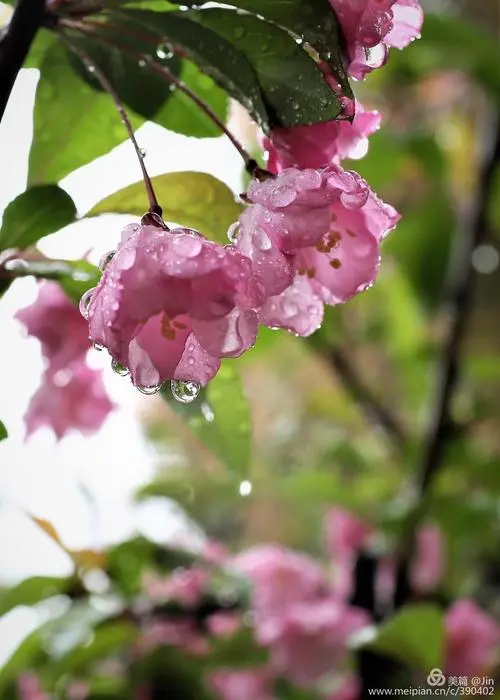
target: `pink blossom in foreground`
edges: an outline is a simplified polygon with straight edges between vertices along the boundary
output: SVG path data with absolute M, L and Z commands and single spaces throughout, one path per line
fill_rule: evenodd
M 194 622 L 190 620 L 181 620 L 173 621 L 156 618 L 148 622 L 142 630 L 137 645 L 137 650 L 139 654 L 146 655 L 159 646 L 174 646 L 194 655 L 203 655 L 209 651 L 209 646 L 207 640 L 201 635 Z
M 338 163 L 344 158 L 359 159 L 365 156 L 368 150 L 368 137 L 379 129 L 381 120 L 380 114 L 375 111 L 365 111 L 363 106 L 358 101 L 353 122 L 346 121 L 331 121 L 305 126 L 290 128 L 277 128 L 272 131 L 270 137 L 264 138 L 264 147 L 268 153 L 268 159 L 267 168 L 274 173 L 278 173 L 289 167 L 308 168 L 320 168 L 329 164 Z
M 210 674 L 208 678 L 208 684 L 221 700 L 273 700 L 273 696 L 271 692 L 269 676 L 265 670 L 254 669 L 248 670 L 220 669 Z
M 16 318 L 25 325 L 28 335 L 35 337 L 40 341 L 43 355 L 48 362 L 49 368 L 52 372 L 63 369 L 72 362 L 83 358 L 90 346 L 90 341 L 88 337 L 88 326 L 75 305 L 69 299 L 57 283 L 44 281 L 38 287 L 38 294 L 36 300 L 29 306 L 21 310 L 16 314 Z
M 369 619 L 364 611 L 346 605 L 337 598 L 324 598 L 312 601 L 291 604 L 279 615 L 271 615 L 261 620 L 257 626 L 257 637 L 259 642 L 269 648 L 272 666 L 278 673 L 286 675 L 291 681 L 300 687 L 314 687 L 322 677 L 340 667 L 348 655 L 348 642 L 354 634 L 368 624 Z
M 225 638 L 233 636 L 242 626 L 242 621 L 240 615 L 232 612 L 219 612 L 211 615 L 206 618 L 206 625 L 210 634 L 215 637 Z
M 329 0 L 337 15 L 347 43 L 348 71 L 351 76 L 357 79 L 362 79 L 371 71 L 382 66 L 386 62 L 389 47 L 403 48 L 420 35 L 423 22 L 423 12 L 417 0 Z
M 249 260 L 232 246 L 223 247 L 188 229 L 166 231 L 159 227 L 132 224 L 124 228 L 118 250 L 107 266 L 98 286 L 92 295 L 88 310 L 90 333 L 92 340 L 105 346 L 116 360 L 130 369 L 134 381 L 137 385 L 152 386 L 169 379 L 191 380 L 204 385 L 217 373 L 221 357 L 237 357 L 254 344 L 259 319 L 253 309 L 263 302 L 263 288 L 255 282 Z
M 143 589 L 149 598 L 158 601 L 173 599 L 187 606 L 195 606 L 203 596 L 207 584 L 209 579 L 209 575 L 207 571 L 193 567 L 189 569 L 184 569 L 180 568 L 173 571 L 171 575 L 167 577 L 158 577 L 153 574 L 147 573 L 143 578 Z
M 102 372 L 91 369 L 83 362 L 76 362 L 54 373 L 48 370 L 43 374 L 42 383 L 31 399 L 25 418 L 28 436 L 43 426 L 51 428 L 59 440 L 73 428 L 87 435 L 96 432 L 113 409 L 114 405 L 107 394 L 102 379 Z
M 446 653 L 445 674 L 450 675 L 465 675 L 470 677 L 487 673 L 489 664 L 492 660 L 495 651 L 500 651 L 500 626 L 496 621 L 484 612 L 471 600 L 463 598 L 455 602 L 447 612 L 445 620 L 445 649 Z
M 266 325 L 284 328 L 304 336 L 310 335 L 322 323 L 323 303 L 334 304 L 343 303 L 372 284 L 378 272 L 380 255 L 379 246 L 387 234 L 397 223 L 399 215 L 392 207 L 380 201 L 360 176 L 334 165 L 319 170 L 290 168 L 264 182 L 252 181 L 246 196 L 252 204 L 240 219 L 240 232 L 237 245 L 250 258 L 269 296 L 260 311 L 260 322 Z M 284 287 L 279 294 L 264 281 L 265 275 L 272 273 L 273 267 L 281 271 L 279 277 Z M 295 268 L 295 284 L 287 280 Z M 262 258 L 263 249 L 267 257 L 266 262 Z
M 323 572 L 316 562 L 309 557 L 284 548 L 280 546 L 268 544 L 254 547 L 238 555 L 232 562 L 233 567 L 249 578 L 253 585 L 253 606 L 259 615 L 267 616 L 285 612 L 290 604 L 315 599 L 321 591 L 324 584 Z

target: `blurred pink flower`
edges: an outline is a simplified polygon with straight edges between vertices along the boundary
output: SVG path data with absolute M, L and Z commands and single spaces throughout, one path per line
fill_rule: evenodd
M 323 572 L 316 562 L 307 556 L 300 554 L 277 545 L 268 544 L 254 547 L 242 553 L 233 559 L 232 566 L 247 576 L 253 584 L 253 606 L 259 616 L 268 616 L 286 612 L 290 604 L 314 599 L 319 595 L 324 585 Z
M 64 369 L 53 372 L 46 370 L 43 376 L 41 386 L 32 397 L 24 418 L 28 436 L 43 426 L 51 428 L 59 440 L 73 428 L 89 435 L 100 428 L 108 415 L 113 409 L 114 405 L 106 393 L 100 372 L 89 368 L 84 361 L 75 361 Z
M 86 700 L 90 692 L 90 686 L 88 682 L 81 680 L 73 681 L 69 686 L 67 692 L 68 700 Z
M 348 71 L 351 76 L 357 79 L 362 79 L 374 69 L 382 66 L 386 60 L 389 47 L 404 48 L 414 39 L 419 37 L 423 21 L 423 13 L 417 0 L 329 0 L 336 13 L 346 39 L 349 64 Z
M 426 593 L 435 589 L 443 576 L 445 563 L 444 556 L 444 547 L 442 534 L 440 529 L 436 526 L 429 525 L 421 528 L 417 534 L 416 549 L 415 555 L 411 566 L 410 577 L 413 590 L 419 593 Z
M 445 674 L 450 675 L 465 675 L 469 677 L 486 673 L 494 651 L 500 651 L 500 626 L 495 620 L 484 612 L 471 600 L 464 598 L 456 601 L 447 612 L 445 620 L 446 637 L 445 646 L 446 653 Z
M 209 651 L 209 645 L 207 640 L 201 635 L 194 622 L 187 620 L 170 621 L 157 617 L 147 622 L 141 631 L 141 634 L 137 643 L 137 650 L 141 655 L 145 655 L 160 646 L 167 645 L 178 647 L 190 654 L 197 655 L 203 655 Z
M 145 574 L 142 581 L 143 589 L 146 594 L 150 598 L 157 601 L 162 601 L 172 599 L 190 607 L 196 605 L 202 597 L 209 578 L 208 572 L 198 568 L 193 567 L 188 569 L 180 568 L 174 570 L 169 576 L 163 577 L 159 577 L 150 573 Z
M 317 600 L 290 604 L 281 614 L 267 616 L 257 622 L 257 638 L 259 642 L 270 649 L 271 663 L 277 672 L 284 674 L 294 683 L 301 687 L 312 687 L 325 675 L 334 671 L 343 663 L 348 653 L 348 643 L 353 634 L 369 623 L 369 617 L 363 610 L 347 606 L 337 598 L 323 598 Z
M 263 146 L 268 152 L 268 168 L 272 173 L 277 173 L 289 167 L 308 168 L 319 168 L 334 163 L 338 163 L 344 158 L 357 159 L 364 157 L 368 149 L 368 137 L 379 129 L 381 120 L 380 114 L 375 111 L 365 111 L 364 106 L 357 101 L 355 115 L 352 123 L 348 121 L 330 121 L 307 126 L 301 126 L 293 128 L 277 128 L 272 131 L 269 137 L 264 138 Z
M 208 682 L 210 686 L 217 694 L 220 700 L 273 700 L 268 673 L 264 670 L 255 669 L 247 670 L 221 669 L 210 674 L 208 678 Z
M 38 294 L 36 300 L 29 306 L 17 312 L 16 318 L 25 325 L 28 335 L 36 337 L 41 342 L 42 352 L 48 363 L 51 373 L 63 369 L 69 364 L 84 357 L 91 344 L 88 335 L 88 327 L 85 321 L 81 316 L 76 305 L 72 303 L 57 283 L 44 281 L 38 287 Z
M 38 677 L 33 672 L 26 671 L 19 676 L 17 680 L 17 687 L 19 694 L 20 700 L 50 700 L 49 695 L 43 691 Z
M 341 680 L 340 685 L 329 695 L 324 700 L 358 700 L 361 695 L 361 686 L 360 679 L 354 675 L 350 675 Z
M 328 553 L 332 557 L 334 576 L 334 589 L 338 595 L 345 599 L 349 598 L 352 594 L 354 569 L 359 552 L 366 546 L 373 532 L 373 528 L 358 517 L 341 507 L 333 507 L 327 511 L 324 522 L 326 545 Z
M 206 623 L 209 633 L 215 637 L 219 637 L 224 638 L 233 636 L 242 626 L 241 616 L 232 612 L 219 612 L 211 615 L 206 618 Z
M 157 226 L 132 224 L 125 227 L 118 250 L 105 269 L 98 287 L 93 291 L 88 307 L 90 334 L 92 340 L 105 346 L 116 360 L 130 369 L 134 382 L 141 386 L 154 386 L 167 379 L 191 380 L 204 385 L 218 372 L 221 357 L 237 357 L 254 344 L 259 319 L 253 309 L 263 303 L 263 289 L 253 279 L 250 261 L 232 246 L 221 246 L 188 229 L 165 230 Z
M 201 555 L 202 559 L 209 563 L 217 565 L 218 564 L 223 564 L 228 559 L 229 553 L 227 548 L 223 545 L 215 540 L 207 540 L 202 548 Z

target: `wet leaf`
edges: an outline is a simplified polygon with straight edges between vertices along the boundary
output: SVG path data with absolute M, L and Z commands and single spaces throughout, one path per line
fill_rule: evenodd
M 165 220 L 196 229 L 213 240 L 219 242 L 227 242 L 227 229 L 239 216 L 243 207 L 235 201 L 234 195 L 226 185 L 211 175 L 195 172 L 180 172 L 161 175 L 151 178 L 160 204 L 163 208 L 163 215 Z M 93 216 L 105 213 L 124 213 L 142 216 L 147 209 L 143 182 L 139 181 L 111 195 L 97 204 L 86 215 Z
M 55 185 L 42 185 L 28 189 L 9 204 L 4 212 L 2 226 L 0 230 L 0 250 L 11 248 L 18 248 L 22 249 L 33 245 L 41 238 L 57 231 L 76 220 L 76 207 L 71 197 L 62 189 Z
M 323 75 L 316 64 L 286 31 L 271 23 L 249 14 L 239 14 L 233 11 L 215 8 L 203 10 L 184 12 L 184 16 L 198 22 L 211 29 L 235 46 L 246 58 L 256 72 L 264 98 L 271 126 L 295 126 L 331 120 L 336 118 L 340 112 L 340 105 L 338 99 L 325 81 Z
M 22 605 L 32 606 L 46 599 L 65 592 L 71 584 L 71 579 L 67 578 L 63 578 L 40 576 L 30 578 L 26 579 L 15 586 L 0 593 L 0 617 L 4 615 L 17 606 Z

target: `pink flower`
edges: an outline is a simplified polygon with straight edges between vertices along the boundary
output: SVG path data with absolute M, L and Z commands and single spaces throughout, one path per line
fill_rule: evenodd
M 182 620 L 172 621 L 155 618 L 145 624 L 140 637 L 137 643 L 137 650 L 141 655 L 145 655 L 160 646 L 169 645 L 178 647 L 191 654 L 196 655 L 202 655 L 208 652 L 209 648 L 207 640 L 200 634 L 195 625 L 195 623 L 189 620 Z
M 423 13 L 417 0 L 329 0 L 336 13 L 346 39 L 349 64 L 348 71 L 351 76 L 357 79 L 363 79 L 366 74 L 385 63 L 389 47 L 403 48 L 414 39 L 419 37 L 423 21 Z
M 254 309 L 263 302 L 263 289 L 253 279 L 250 261 L 232 246 L 223 247 L 188 229 L 165 230 L 157 226 L 132 224 L 124 228 L 118 250 L 107 266 L 97 288 L 92 294 L 88 309 L 91 340 L 106 346 L 116 361 L 130 369 L 134 383 L 150 387 L 168 379 L 191 380 L 204 385 L 218 372 L 221 357 L 237 357 L 254 344 L 259 319 Z
M 380 125 L 381 117 L 377 111 L 365 111 L 363 107 L 358 101 L 353 122 L 345 121 L 332 121 L 306 126 L 291 128 L 278 128 L 273 130 L 269 138 L 264 138 L 264 146 L 268 153 L 268 167 L 271 172 L 277 173 L 288 167 L 309 168 L 320 168 L 332 163 L 338 163 L 345 158 L 358 159 L 364 157 L 368 149 L 368 136 L 377 131 Z
M 207 617 L 206 622 L 207 628 L 214 637 L 219 637 L 224 638 L 233 636 L 242 626 L 242 621 L 240 616 L 232 612 L 219 612 Z
M 368 615 L 363 611 L 346 605 L 337 599 L 331 598 L 324 598 L 319 600 L 292 604 L 280 615 L 271 616 L 262 620 L 257 630 L 259 643 L 269 647 L 271 655 L 271 663 L 277 672 L 284 674 L 300 687 L 312 687 L 325 675 L 336 670 L 344 661 L 348 653 L 348 643 L 353 634 L 368 624 Z
M 323 572 L 320 568 L 311 558 L 276 545 L 260 545 L 252 548 L 236 557 L 233 561 L 233 567 L 247 576 L 253 584 L 253 605 L 259 615 L 272 615 L 286 611 L 290 604 L 305 601 L 316 598 L 324 584 Z
M 445 674 L 450 675 L 464 675 L 469 676 L 480 675 L 486 672 L 494 650 L 498 651 L 500 647 L 500 626 L 495 620 L 485 613 L 471 600 L 465 598 L 456 601 L 448 611 L 445 619 L 446 635 L 445 647 L 446 653 Z
M 90 685 L 84 681 L 81 680 L 72 682 L 68 688 L 67 692 L 69 700 L 86 700 L 90 692 Z
M 18 312 L 15 317 L 25 325 L 28 335 L 36 337 L 41 343 L 43 355 L 48 362 L 50 370 L 54 372 L 65 367 L 75 360 L 82 359 L 91 345 L 88 336 L 88 327 L 77 308 L 55 282 L 42 282 L 38 289 L 38 295 L 34 303 Z
M 439 528 L 435 526 L 427 526 L 420 529 L 417 535 L 416 550 L 415 556 L 411 566 L 410 577 L 413 590 L 419 593 L 425 593 L 433 590 L 440 581 L 443 575 L 444 565 L 443 539 L 442 534 Z
M 87 434 L 91 434 L 99 429 L 107 416 L 114 407 L 105 390 L 100 372 L 89 368 L 84 362 L 76 361 L 67 367 L 56 372 L 45 371 L 41 385 L 31 400 L 25 418 L 28 436 L 43 426 L 51 427 L 59 440 L 73 428 Z
M 194 606 L 199 602 L 202 597 L 209 578 L 208 572 L 198 568 L 184 569 L 180 568 L 173 571 L 169 577 L 159 578 L 151 574 L 146 574 L 143 579 L 143 591 L 152 599 L 158 601 L 173 599 L 187 606 Z
M 49 700 L 49 696 L 43 690 L 37 676 L 31 672 L 24 672 L 17 678 L 17 684 L 20 700 Z
M 360 679 L 354 675 L 350 675 L 341 680 L 340 684 L 331 695 L 330 695 L 324 700 L 358 700 L 361 695 L 361 686 Z
M 209 685 L 217 694 L 220 700 L 273 700 L 270 688 L 270 680 L 268 675 L 265 670 L 253 669 L 247 670 L 221 669 L 210 674 L 208 678 Z
M 334 165 L 317 170 L 307 169 L 302 171 L 292 168 L 282 171 L 277 177 L 261 182 L 253 181 L 248 190 L 248 198 L 253 204 L 240 219 L 240 232 L 237 245 L 250 257 L 261 282 L 270 296 L 260 309 L 260 322 L 268 326 L 286 328 L 300 335 L 310 335 L 321 323 L 324 303 L 333 304 L 342 303 L 372 284 L 378 272 L 380 243 L 400 218 L 393 208 L 379 200 L 360 176 Z M 273 269 L 280 269 L 280 293 L 267 282 L 266 274 L 273 280 Z M 293 287 L 290 278 L 295 269 L 297 273 Z M 261 258 L 263 249 L 268 259 Z
M 359 552 L 364 549 L 374 529 L 359 518 L 343 508 L 336 507 L 329 509 L 325 517 L 325 535 L 327 549 L 333 560 L 334 570 L 334 588 L 337 594 L 346 599 L 352 595 L 354 569 Z

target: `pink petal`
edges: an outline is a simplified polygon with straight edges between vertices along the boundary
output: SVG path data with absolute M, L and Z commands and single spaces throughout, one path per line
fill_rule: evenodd
M 254 311 L 235 308 L 230 314 L 216 321 L 208 322 L 193 320 L 193 330 L 201 346 L 209 353 L 215 357 L 238 357 L 255 344 L 258 327 L 258 314 Z
M 398 0 L 392 8 L 393 14 L 393 28 L 384 39 L 389 46 L 400 49 L 404 48 L 415 39 L 419 38 L 424 19 L 423 12 L 418 0 Z
M 323 317 L 323 303 L 314 293 L 308 280 L 303 277 L 297 277 L 292 285 L 279 295 L 270 297 L 263 306 L 259 313 L 260 322 L 264 325 L 277 328 L 284 328 L 305 337 L 311 335 L 321 324 Z

